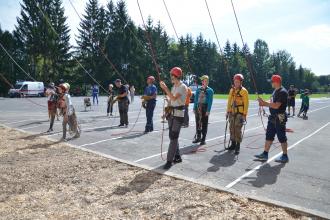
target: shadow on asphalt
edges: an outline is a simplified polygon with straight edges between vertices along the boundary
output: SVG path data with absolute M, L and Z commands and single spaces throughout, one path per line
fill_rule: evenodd
M 209 162 L 214 165 L 208 168 L 207 169 L 208 172 L 216 172 L 220 170 L 220 167 L 228 167 L 234 165 L 237 160 L 236 159 L 236 155 L 229 151 L 224 152 L 226 153 L 214 155 L 210 160 Z
M 280 173 L 282 168 L 284 168 L 286 164 L 283 163 L 272 166 L 269 165 L 271 164 L 266 164 L 259 168 L 261 169 L 257 170 L 256 177 L 249 177 L 243 178 L 249 180 L 248 183 L 250 183 L 252 186 L 260 188 L 265 186 L 266 185 L 271 185 L 276 183 L 278 178 L 278 176 Z

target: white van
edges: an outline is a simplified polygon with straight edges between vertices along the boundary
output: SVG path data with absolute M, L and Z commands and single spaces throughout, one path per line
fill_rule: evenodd
M 44 86 L 43 82 L 22 81 L 17 81 L 14 88 L 9 90 L 8 95 L 11 97 L 31 96 L 36 96 L 40 97 L 44 96 Z

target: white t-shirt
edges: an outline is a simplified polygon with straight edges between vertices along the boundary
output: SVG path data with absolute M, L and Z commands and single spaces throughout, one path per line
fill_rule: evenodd
M 186 85 L 181 82 L 179 82 L 181 83 L 177 86 L 174 85 L 171 90 L 171 92 L 175 97 L 177 93 L 181 94 L 180 98 L 174 101 L 171 100 L 170 102 L 170 106 L 176 107 L 179 106 L 183 106 L 185 105 L 185 101 L 187 93 L 187 89 Z

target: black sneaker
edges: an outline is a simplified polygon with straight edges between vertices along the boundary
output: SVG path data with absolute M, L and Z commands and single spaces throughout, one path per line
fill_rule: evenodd
M 240 151 L 240 145 L 239 143 L 236 145 L 235 152 L 234 154 L 236 155 L 239 155 Z
M 200 145 L 206 145 L 206 144 L 205 140 L 201 140 Z
M 195 137 L 195 139 L 191 142 L 195 144 L 201 142 L 201 138 L 199 137 Z
M 175 156 L 175 157 L 173 161 L 175 163 L 181 163 L 182 161 L 182 159 L 180 155 L 179 155 Z
M 165 165 L 163 167 L 164 170 L 167 170 L 171 168 L 172 164 L 171 162 L 167 161 Z
M 124 124 L 120 124 L 120 125 L 117 126 L 119 127 L 124 127 L 125 125 Z
M 50 127 L 47 131 L 47 133 L 49 133 L 53 131 L 52 127 L 51 129 Z
M 232 140 L 230 147 L 226 149 L 230 151 L 237 149 L 236 148 L 236 143 L 233 141 Z

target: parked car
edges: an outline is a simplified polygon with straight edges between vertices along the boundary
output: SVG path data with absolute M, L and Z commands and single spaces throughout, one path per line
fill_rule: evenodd
M 43 82 L 22 81 L 21 81 L 17 81 L 14 87 L 15 88 L 10 89 L 8 93 L 9 97 L 14 98 L 12 97 L 30 96 L 34 96 L 43 97 L 44 95 L 44 86 Z

